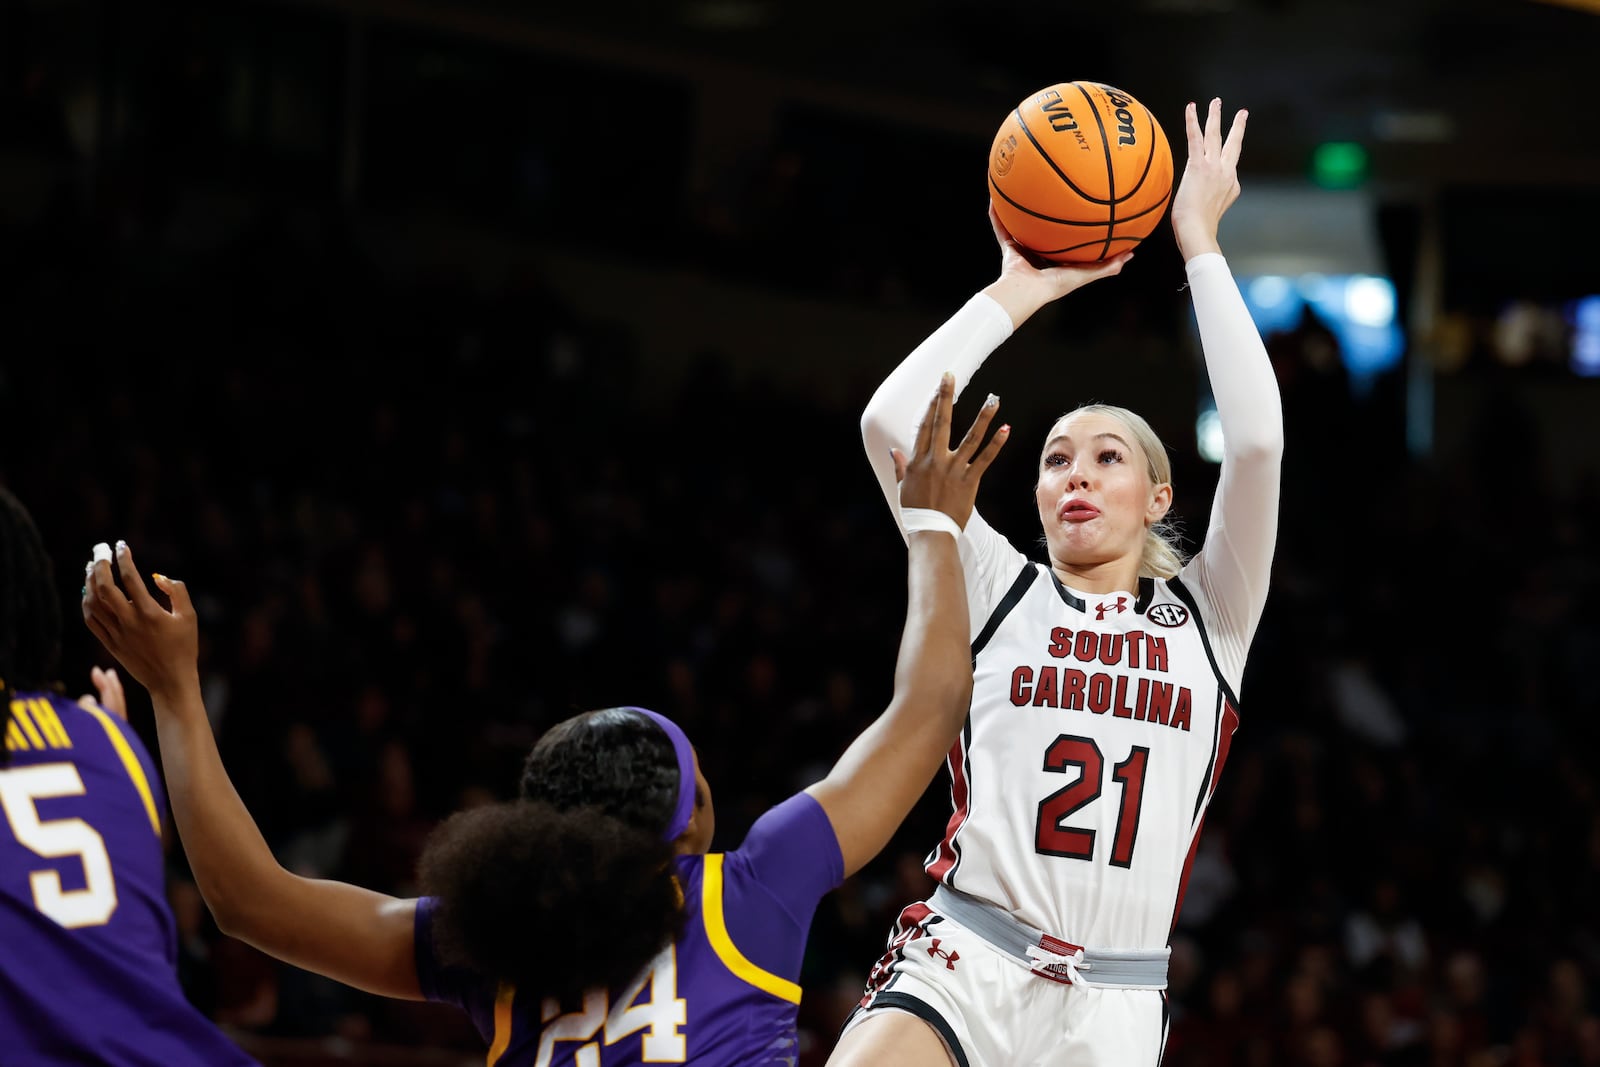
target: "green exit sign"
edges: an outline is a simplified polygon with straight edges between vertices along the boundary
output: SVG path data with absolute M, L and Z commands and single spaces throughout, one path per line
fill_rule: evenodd
M 1314 183 L 1324 188 L 1337 189 L 1347 189 L 1359 186 L 1367 178 L 1369 161 L 1366 149 L 1356 142 L 1327 142 L 1318 146 L 1313 153 L 1311 163 L 1311 176 Z

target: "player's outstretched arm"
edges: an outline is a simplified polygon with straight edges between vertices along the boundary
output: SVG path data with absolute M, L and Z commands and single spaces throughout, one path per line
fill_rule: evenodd
M 415 901 L 398 899 L 347 884 L 296 876 L 278 864 L 228 778 L 213 738 L 201 696 L 198 672 L 198 626 L 185 584 L 156 575 L 155 584 L 172 602 L 168 611 L 150 595 L 126 545 L 118 543 L 115 561 L 127 595 L 114 582 L 110 563 L 102 559 L 92 565 L 81 605 L 85 622 L 123 667 L 150 692 L 155 707 L 159 742 L 173 814 L 197 883 L 221 930 L 281 960 L 375 994 L 420 1000 L 414 949 Z
M 908 609 L 896 669 L 894 695 L 888 708 L 852 743 L 826 778 L 808 789 L 828 815 L 838 839 L 847 877 L 880 852 L 927 786 L 960 733 L 969 707 L 972 680 L 968 641 L 969 625 L 957 534 L 971 515 L 979 481 L 1010 433 L 1004 425 L 979 449 L 999 406 L 992 397 L 955 450 L 949 448 L 955 380 L 947 373 L 927 407 L 910 459 L 898 448 L 891 456 L 899 486 L 897 501 L 909 531 Z
M 1221 252 L 1217 237 L 1221 218 L 1241 193 L 1237 173 L 1248 112 L 1238 111 L 1224 139 L 1221 100 L 1213 99 L 1203 124 L 1193 102 L 1185 109 L 1188 161 L 1173 202 L 1172 226 L 1185 261 L 1212 393 L 1223 429 L 1224 450 L 1221 473 L 1203 549 L 1192 565 L 1211 603 L 1219 610 L 1218 627 L 1224 669 L 1234 674 L 1242 670 L 1244 653 L 1264 608 L 1276 538 L 1284 426 L 1278 386 L 1265 347 Z
M 878 388 L 862 413 L 861 427 L 868 458 L 891 510 L 898 522 L 900 502 L 891 450 L 909 451 L 917 419 L 929 391 L 935 388 L 943 372 L 954 374 L 954 396 L 958 398 L 985 359 L 1039 308 L 1097 279 L 1118 274 L 1133 253 L 1125 253 L 1104 262 L 1082 266 L 1040 266 L 1010 237 L 991 206 L 988 215 L 1002 254 L 1001 276 L 912 351 Z

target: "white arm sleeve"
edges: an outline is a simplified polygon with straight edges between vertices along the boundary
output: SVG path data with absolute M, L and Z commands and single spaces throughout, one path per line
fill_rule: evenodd
M 1222 255 L 1207 252 L 1188 261 L 1187 269 L 1207 370 L 1223 432 L 1224 448 L 1221 472 L 1203 548 L 1184 569 L 1182 577 L 1205 605 L 1220 669 L 1238 693 L 1246 654 L 1265 605 L 1276 538 L 1283 439 L 1283 418 L 1278 386 L 1263 343 Z
M 1033 566 L 1026 556 L 1014 548 L 1005 537 L 993 529 L 975 509 L 969 519 L 959 543 L 969 609 L 970 633 L 974 639 L 983 629 L 998 604 L 1016 580 L 1021 569 Z
M 1013 331 L 1008 312 L 982 292 L 972 297 L 958 312 L 911 352 L 876 390 L 862 415 L 861 428 L 868 459 L 904 538 L 905 532 L 899 516 L 899 495 L 890 448 L 898 448 L 909 457 L 913 450 L 917 428 L 942 374 L 949 370 L 955 377 L 957 398 L 984 361 Z M 961 547 L 973 633 L 977 633 L 1016 575 L 1016 564 L 1026 565 L 1026 559 L 974 512 L 963 533 Z

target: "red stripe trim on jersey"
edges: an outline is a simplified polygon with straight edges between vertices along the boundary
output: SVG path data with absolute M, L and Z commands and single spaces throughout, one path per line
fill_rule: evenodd
M 947 880 L 960 860 L 960 851 L 954 840 L 970 814 L 970 788 L 967 755 L 971 727 L 970 718 L 960 737 L 951 749 L 947 761 L 951 779 L 951 796 L 953 811 L 948 823 L 944 837 L 926 864 L 927 873 L 936 880 L 948 884 Z
M 907 906 L 900 914 L 890 935 L 886 952 L 873 966 L 869 974 L 863 996 L 859 1003 L 861 1007 L 870 1007 L 872 1001 L 888 984 L 896 974 L 896 965 L 903 957 L 905 945 L 920 934 L 922 925 L 934 914 L 926 902 L 918 902 Z
M 1212 795 L 1220 772 L 1219 759 L 1226 759 L 1226 746 L 1233 730 L 1237 728 L 1238 718 L 1236 711 L 1229 720 L 1231 707 L 1225 694 L 1219 688 L 1213 719 L 1213 736 L 1210 756 L 1201 782 L 1197 790 L 1192 822 L 1199 820 Z
M 1211 777 L 1210 792 L 1214 793 L 1217 784 L 1219 780 L 1230 749 L 1232 737 L 1238 728 L 1240 720 L 1237 712 L 1231 703 L 1226 703 L 1224 708 L 1216 761 Z
M 1207 782 L 1203 786 L 1203 799 L 1208 806 L 1219 780 L 1230 749 L 1232 737 L 1239 725 L 1239 717 L 1231 703 L 1224 700 L 1218 730 L 1217 749 Z M 1175 929 L 1179 917 L 1204 824 L 1203 814 L 1196 828 L 1184 863 L 1169 932 Z
M 1204 823 L 1203 816 L 1192 839 L 1183 867 L 1169 931 L 1169 940 L 1176 928 L 1186 892 Z
M 1165 580 L 1168 590 L 1178 597 L 1189 610 L 1208 660 L 1218 683 L 1219 688 L 1228 703 L 1236 709 L 1240 703 L 1226 677 L 1220 669 L 1208 634 L 1203 615 L 1193 594 L 1177 576 Z

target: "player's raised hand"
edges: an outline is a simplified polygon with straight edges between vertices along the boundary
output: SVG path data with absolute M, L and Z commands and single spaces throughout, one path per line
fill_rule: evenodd
M 169 694 L 198 683 L 198 629 L 192 603 L 183 583 L 155 574 L 155 586 L 171 601 L 171 609 L 162 607 L 149 592 L 126 543 L 118 541 L 114 560 L 123 586 L 118 588 L 104 544 L 96 547 L 95 559 L 88 565 L 81 612 L 88 627 L 130 674 L 153 694 Z
M 972 512 L 979 481 L 1009 437 L 1010 427 L 1002 424 L 985 446 L 982 441 L 998 409 L 998 398 L 990 395 L 961 442 L 952 450 L 950 443 L 955 388 L 953 375 L 945 373 L 919 427 L 912 455 L 908 458 L 898 449 L 892 449 L 902 508 L 922 508 L 942 511 L 964 528 Z
M 1002 254 L 1001 277 L 1037 290 L 1045 303 L 1055 300 L 1093 281 L 1118 274 L 1134 254 L 1131 250 L 1102 261 L 1078 265 L 1070 264 L 1055 264 L 1039 257 L 1023 247 L 1014 239 L 1001 220 L 991 199 L 988 211 L 989 219 Z
M 98 693 L 98 697 L 86 694 L 79 698 L 78 704 L 86 708 L 96 706 L 112 713 L 125 720 L 127 716 L 126 698 L 120 677 L 114 668 L 104 669 L 96 666 L 91 669 L 91 681 Z
M 1079 265 L 1054 265 L 1023 248 L 1006 229 L 991 201 L 988 209 L 990 222 L 1002 254 L 1000 277 L 982 291 L 1004 308 L 1014 328 L 1019 327 L 1042 307 L 1095 280 L 1118 274 L 1134 254 L 1131 250 L 1101 262 Z
M 1172 204 L 1171 219 L 1177 241 L 1185 260 L 1206 252 L 1218 252 L 1217 231 L 1222 216 L 1241 193 L 1237 170 L 1248 114 L 1244 109 L 1236 112 L 1225 141 L 1222 132 L 1222 105 L 1219 97 L 1211 101 L 1203 127 L 1194 103 L 1187 104 L 1185 115 L 1188 155 L 1184 171 Z

